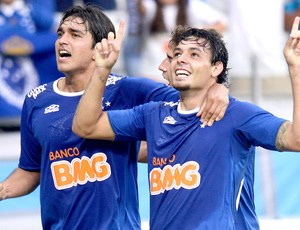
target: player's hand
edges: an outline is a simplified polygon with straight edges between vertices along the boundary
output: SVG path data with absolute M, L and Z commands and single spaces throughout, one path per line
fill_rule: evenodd
M 6 199 L 7 198 L 7 194 L 6 187 L 2 184 L 0 184 L 0 201 Z
M 95 51 L 94 55 L 97 68 L 98 67 L 107 69 L 111 69 L 118 59 L 124 34 L 125 22 L 122 20 L 120 23 L 118 33 L 117 31 L 116 38 L 114 32 L 109 32 L 107 40 L 106 38 L 102 39 L 102 41 L 97 43 L 95 47 Z
M 290 36 L 284 48 L 284 55 L 287 63 L 290 67 L 295 66 L 299 66 L 300 64 L 300 36 L 299 25 L 300 17 L 295 17 L 293 25 L 291 31 Z
M 225 113 L 229 103 L 229 99 L 228 95 L 229 91 L 224 85 L 220 84 L 214 84 L 209 90 L 203 103 L 198 113 L 197 112 L 197 116 L 201 116 L 201 122 L 206 125 L 211 126 L 212 126 L 215 121 L 218 121 L 222 119 Z

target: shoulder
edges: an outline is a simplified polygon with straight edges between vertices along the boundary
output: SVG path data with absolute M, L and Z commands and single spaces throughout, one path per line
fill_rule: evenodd
M 107 82 L 107 88 L 109 88 L 113 85 L 117 87 L 120 87 L 120 92 L 122 93 L 126 93 L 127 96 L 129 94 L 127 93 L 138 95 L 147 95 L 148 97 L 152 97 L 153 95 L 160 94 L 167 94 L 164 92 L 173 92 L 171 93 L 177 92 L 176 90 L 171 87 L 169 87 L 165 84 L 161 82 L 158 82 L 148 78 L 140 77 L 118 76 L 120 75 L 111 74 Z
M 49 93 L 46 92 L 49 92 L 51 90 L 53 93 L 53 82 L 48 83 L 42 84 L 30 90 L 25 97 L 25 98 L 22 109 L 22 113 L 30 113 L 34 110 L 42 107 L 45 102 L 46 104 L 49 100 Z
M 243 101 L 233 97 L 230 97 L 229 100 L 229 105 L 228 109 L 231 110 L 229 109 L 239 110 L 237 109 L 250 110 L 255 110 L 253 111 L 263 110 L 263 109 L 256 105 L 252 103 L 247 101 Z
M 134 107 L 134 109 L 149 111 L 151 112 L 152 111 L 156 111 L 156 110 L 164 108 L 165 102 L 159 101 L 152 101 L 145 103 Z
M 130 85 L 132 88 L 133 86 L 136 87 L 142 85 L 147 85 L 154 84 L 158 83 L 150 79 L 145 78 L 137 77 L 124 76 L 113 73 L 111 73 L 108 78 L 106 85 L 106 87 L 117 86 L 121 85 L 123 86 Z
M 152 101 L 145 104 L 141 105 L 146 115 L 147 114 L 163 114 L 168 113 L 171 111 L 175 110 L 177 111 L 178 102 L 172 102 L 174 101 L 169 102 L 163 101 Z
M 250 122 L 261 122 L 266 119 L 271 121 L 274 120 L 278 119 L 278 118 L 268 111 L 252 103 L 245 101 L 240 101 L 234 98 L 230 98 L 230 102 L 227 110 L 226 112 L 226 116 L 227 114 L 229 119 L 230 119 L 237 125 L 245 124 Z
M 107 81 L 106 86 L 108 86 L 106 87 L 115 85 L 119 84 L 127 78 L 127 77 L 122 76 L 117 74 L 111 73 L 108 78 Z
M 148 78 L 141 77 L 137 77 L 123 76 L 111 73 L 108 79 L 107 84 L 108 85 L 114 84 L 119 82 L 123 84 L 134 84 L 135 86 L 142 85 L 160 85 L 158 86 L 164 85 L 164 84 L 153 80 Z
M 54 82 L 56 81 L 51 81 L 53 82 L 46 83 L 39 85 L 34 88 L 33 88 L 27 93 L 25 97 L 24 104 L 28 106 L 30 105 L 35 106 L 37 106 L 48 101 L 51 96 L 56 94 L 54 88 Z
M 27 93 L 26 98 L 30 99 L 34 99 L 34 100 L 41 96 L 41 95 L 45 94 L 45 93 L 50 87 L 53 88 L 52 85 L 53 87 L 53 82 L 48 83 L 42 84 L 32 89 Z

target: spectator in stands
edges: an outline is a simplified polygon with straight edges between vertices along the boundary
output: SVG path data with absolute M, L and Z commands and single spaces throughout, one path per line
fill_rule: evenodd
M 142 0 L 127 0 L 127 13 L 128 17 L 127 30 L 126 38 L 124 41 L 123 58 L 124 64 L 124 68 L 127 75 L 132 77 L 136 76 L 140 76 L 140 62 L 142 55 L 142 51 L 144 43 L 145 35 L 145 30 L 142 28 L 145 28 L 145 22 L 149 20 L 146 19 L 150 11 L 150 15 L 152 10 L 147 9 Z
M 293 23 L 295 17 L 300 15 L 300 0 L 286 0 L 284 4 L 284 30 L 289 33 L 292 27 Z

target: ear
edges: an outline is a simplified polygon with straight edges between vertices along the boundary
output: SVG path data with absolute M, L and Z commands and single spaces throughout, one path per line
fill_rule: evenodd
M 215 78 L 220 75 L 223 70 L 224 67 L 222 62 L 220 61 L 216 62 L 212 67 L 212 71 L 211 76 Z

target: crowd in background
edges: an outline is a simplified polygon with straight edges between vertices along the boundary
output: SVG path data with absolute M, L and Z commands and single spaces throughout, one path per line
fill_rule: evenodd
M 274 0 L 270 1 L 244 0 L 117 0 L 44 0 L 42 4 L 37 0 L 0 0 L 0 107 L 1 105 L 0 117 L 7 116 L 18 116 L 26 93 L 32 88 L 38 85 L 59 78 L 60 74 L 57 70 L 55 61 L 54 44 L 56 37 L 56 29 L 60 19 L 61 13 L 73 4 L 90 3 L 100 5 L 117 27 L 120 20 L 125 18 L 127 31 L 122 52 L 122 57 L 114 68 L 115 72 L 123 75 L 147 77 L 160 81 L 164 81 L 157 67 L 166 54 L 166 43 L 170 37 L 170 33 L 175 25 L 182 24 L 195 27 L 213 28 L 222 33 L 227 43 L 230 55 L 229 60 L 230 76 L 249 77 L 253 71 L 253 63 L 256 63 L 256 72 L 259 77 L 280 76 L 286 76 L 287 72 L 281 50 L 290 27 L 290 21 L 299 11 L 299 0 Z

